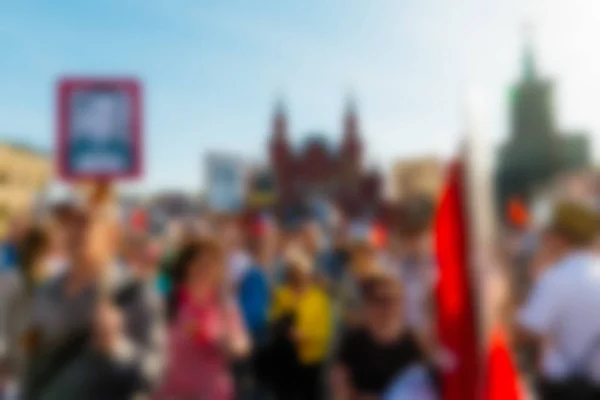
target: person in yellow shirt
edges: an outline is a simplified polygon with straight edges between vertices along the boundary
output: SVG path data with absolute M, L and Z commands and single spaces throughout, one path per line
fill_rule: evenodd
M 305 253 L 299 250 L 293 250 L 286 257 L 287 278 L 285 283 L 274 290 L 271 314 L 272 324 L 285 332 L 295 351 L 296 367 L 292 369 L 296 379 L 290 379 L 289 382 L 294 382 L 295 388 L 288 386 L 287 390 L 294 392 L 295 398 L 317 400 L 323 398 L 322 375 L 322 370 L 328 352 L 332 331 L 332 321 L 331 302 L 326 292 L 317 284 L 313 280 L 313 260 Z

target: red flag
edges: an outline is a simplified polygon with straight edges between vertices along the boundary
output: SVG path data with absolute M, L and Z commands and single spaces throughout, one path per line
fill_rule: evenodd
M 450 356 L 452 365 L 443 374 L 443 400 L 477 400 L 479 391 L 479 378 L 478 345 L 476 315 L 474 297 L 471 285 L 471 278 L 469 269 L 468 232 L 465 216 L 462 171 L 462 165 L 456 163 L 450 170 L 449 179 L 442 196 L 435 222 L 435 239 L 439 276 L 436 296 L 438 321 L 438 336 L 442 347 Z
M 506 338 L 502 329 L 498 327 L 492 333 L 486 363 L 486 369 L 484 389 L 485 400 L 519 400 L 523 397 L 518 383 L 517 372 L 515 367 L 510 349 L 507 344 Z
M 457 162 L 450 170 L 449 178 L 442 196 L 435 223 L 435 241 L 439 271 L 437 291 L 438 334 L 441 345 L 449 354 L 453 363 L 443 374 L 443 400 L 517 400 L 522 397 L 519 391 L 517 374 L 513 364 L 510 351 L 500 329 L 494 330 L 490 342 L 481 336 L 487 331 L 481 328 L 482 321 L 478 313 L 485 299 L 477 293 L 476 277 L 471 264 L 473 252 L 472 234 L 468 228 L 473 225 L 469 219 L 475 213 L 469 213 L 467 206 L 467 193 L 463 165 Z M 480 351 L 481 343 L 489 343 L 486 351 Z

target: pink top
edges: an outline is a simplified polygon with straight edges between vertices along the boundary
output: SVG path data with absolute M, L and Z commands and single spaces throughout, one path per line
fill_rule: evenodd
M 244 328 L 235 302 L 229 302 L 224 306 L 216 294 L 201 304 L 191 298 L 187 293 L 182 291 L 178 314 L 169 332 L 169 359 L 167 365 L 166 375 L 161 389 L 157 394 L 156 399 L 164 400 L 169 399 L 228 400 L 234 397 L 227 356 L 223 346 L 226 339 L 225 332 L 233 336 L 244 335 Z

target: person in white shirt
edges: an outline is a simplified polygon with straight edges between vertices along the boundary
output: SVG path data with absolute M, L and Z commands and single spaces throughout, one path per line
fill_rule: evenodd
M 536 344 L 540 355 L 539 364 L 539 398 L 543 400 L 550 399 L 597 399 L 600 394 L 600 258 L 593 254 L 590 249 L 598 229 L 598 219 L 596 213 L 585 205 L 569 202 L 562 202 L 556 207 L 543 245 L 553 249 L 558 261 L 542 273 L 534 285 L 525 304 L 518 314 L 518 321 L 522 336 Z

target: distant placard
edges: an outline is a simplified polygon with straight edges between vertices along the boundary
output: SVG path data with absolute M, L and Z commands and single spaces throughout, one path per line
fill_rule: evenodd
M 251 206 L 260 207 L 269 206 L 276 202 L 277 198 L 277 192 L 275 178 L 272 172 L 267 169 L 261 169 L 254 171 L 250 184 L 249 197 L 249 202 Z
M 142 170 L 142 150 L 141 91 L 139 83 L 132 79 L 62 79 L 58 87 L 58 121 L 57 138 L 58 170 L 60 177 L 66 180 L 108 180 L 134 178 L 140 177 Z
M 210 154 L 207 158 L 206 168 L 207 172 L 207 202 L 211 210 L 221 212 L 239 212 L 243 206 L 246 188 L 246 173 L 244 163 L 238 157 L 221 154 Z

